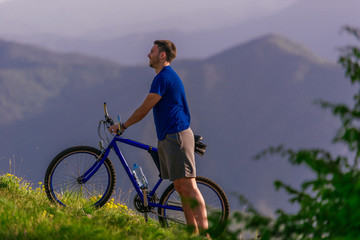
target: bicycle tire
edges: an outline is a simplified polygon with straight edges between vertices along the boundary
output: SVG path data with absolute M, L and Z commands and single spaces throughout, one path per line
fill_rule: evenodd
M 223 190 L 213 181 L 205 177 L 197 176 L 196 180 L 198 187 L 203 196 L 207 210 L 209 222 L 209 228 L 217 228 L 217 232 L 221 228 L 222 228 L 228 219 L 229 215 L 229 203 L 227 198 Z M 159 216 L 158 217 L 160 223 L 165 227 L 170 227 L 173 223 L 186 225 L 185 217 L 182 211 L 178 211 L 158 207 L 158 212 Z M 175 206 L 182 207 L 180 195 L 175 190 L 174 184 L 170 184 L 167 188 L 162 195 L 159 202 L 160 205 L 169 206 Z
M 101 154 L 101 151 L 95 148 L 87 146 L 76 146 L 67 149 L 58 154 L 51 162 L 48 167 L 45 176 L 44 184 L 47 197 L 53 202 L 58 203 L 64 206 L 72 206 L 83 207 L 87 205 L 92 205 L 96 207 L 100 207 L 104 205 L 111 196 L 114 190 L 116 180 L 114 168 L 110 160 L 107 158 L 97 172 L 85 183 L 79 183 L 78 178 L 88 170 L 95 162 Z

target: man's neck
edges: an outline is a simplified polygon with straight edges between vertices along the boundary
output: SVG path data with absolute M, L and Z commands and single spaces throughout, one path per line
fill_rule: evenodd
M 164 67 L 171 65 L 170 64 L 169 62 L 168 62 L 164 62 L 163 64 L 159 65 L 160 66 L 155 69 L 157 75 Z

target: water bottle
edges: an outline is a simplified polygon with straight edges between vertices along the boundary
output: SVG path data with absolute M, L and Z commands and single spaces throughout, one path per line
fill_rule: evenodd
M 132 171 L 136 181 L 141 189 L 144 189 L 148 187 L 148 182 L 142 170 L 141 166 L 135 163 L 134 163 Z

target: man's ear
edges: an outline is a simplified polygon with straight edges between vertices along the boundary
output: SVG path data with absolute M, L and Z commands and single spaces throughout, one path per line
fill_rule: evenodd
M 163 59 L 167 58 L 166 57 L 166 54 L 163 50 L 160 54 L 160 58 Z

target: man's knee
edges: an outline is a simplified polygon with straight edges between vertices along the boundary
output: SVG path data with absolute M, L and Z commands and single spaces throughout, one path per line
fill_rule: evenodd
M 196 183 L 195 178 L 180 178 L 173 181 L 176 191 L 181 195 L 188 196 L 193 194 L 194 191 L 196 191 Z

